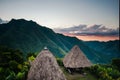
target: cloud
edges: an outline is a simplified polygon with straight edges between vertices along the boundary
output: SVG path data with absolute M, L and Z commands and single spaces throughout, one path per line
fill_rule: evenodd
M 2 20 L 0 17 L 0 24 L 7 23 L 9 22 L 6 20 Z
M 62 33 L 65 34 L 63 33 L 68 34 L 81 35 L 85 35 L 83 36 L 88 35 L 86 36 L 90 35 L 101 36 L 119 36 L 119 28 L 113 29 L 107 27 L 103 25 L 99 25 L 96 24 L 92 25 L 80 25 L 67 28 L 59 29 L 54 29 L 54 31 L 58 33 Z

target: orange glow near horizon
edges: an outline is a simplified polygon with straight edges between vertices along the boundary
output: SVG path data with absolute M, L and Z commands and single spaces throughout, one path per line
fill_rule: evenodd
M 84 36 L 80 35 L 70 34 L 63 34 L 66 36 L 76 37 L 81 40 L 86 41 L 106 41 L 115 40 L 119 40 L 119 37 L 113 36 L 99 36 L 93 35 L 87 36 L 89 35 L 82 35 Z

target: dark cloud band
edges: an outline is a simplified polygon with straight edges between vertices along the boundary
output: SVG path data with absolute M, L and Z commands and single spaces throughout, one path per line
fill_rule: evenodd
M 54 32 L 61 33 L 65 33 L 77 35 L 90 35 L 103 36 L 119 36 L 119 28 L 114 29 L 108 28 L 106 26 L 94 24 L 94 25 L 89 26 L 85 25 L 74 26 L 69 28 L 57 29 L 53 29 L 56 31 Z

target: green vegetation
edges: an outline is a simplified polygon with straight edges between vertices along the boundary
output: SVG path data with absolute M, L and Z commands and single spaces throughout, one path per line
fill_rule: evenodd
M 86 41 L 84 42 L 87 46 L 96 51 L 100 53 L 96 53 L 100 55 L 98 56 L 101 56 L 103 61 L 105 62 L 103 63 L 107 63 L 112 62 L 110 61 L 114 58 L 120 58 L 120 51 L 119 47 L 120 49 L 119 43 L 120 41 L 118 40 L 116 40 L 112 41 L 105 42 L 93 41 Z
M 29 69 L 29 61 L 30 61 L 34 60 L 34 56 L 29 56 L 27 60 L 26 61 L 23 57 L 23 53 L 19 50 L 15 50 L 10 48 L 5 47 L 1 46 L 3 47 L 0 46 L 0 80 L 26 80 L 27 73 Z
M 114 59 L 112 60 L 112 64 L 101 65 L 99 64 L 93 66 L 89 68 L 89 72 L 90 72 L 96 76 L 99 80 L 120 80 L 120 72 L 119 68 L 120 64 L 120 58 L 116 59 Z
M 17 50 L 9 48 L 3 46 L 1 47 L 0 45 L 0 80 L 26 80 L 28 71 L 30 66 L 30 63 L 35 59 L 36 55 L 33 53 L 28 53 L 27 58 L 26 56 L 26 60 L 23 56 L 23 53 L 19 50 Z M 120 80 L 120 58 L 113 59 L 111 63 L 112 64 L 96 64 L 92 66 L 87 68 L 83 68 L 83 72 L 87 74 L 86 75 L 76 72 L 75 72 L 72 74 L 69 73 L 64 67 L 62 60 L 62 58 L 56 58 L 57 61 L 60 67 L 63 71 L 67 79 L 68 80 Z
M 112 60 L 112 65 L 117 69 L 120 71 L 120 58 L 116 58 Z

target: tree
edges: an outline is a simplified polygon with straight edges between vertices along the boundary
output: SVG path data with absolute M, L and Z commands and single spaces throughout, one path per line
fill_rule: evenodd
M 115 66 L 120 72 L 120 58 L 116 58 L 112 60 L 112 65 Z

